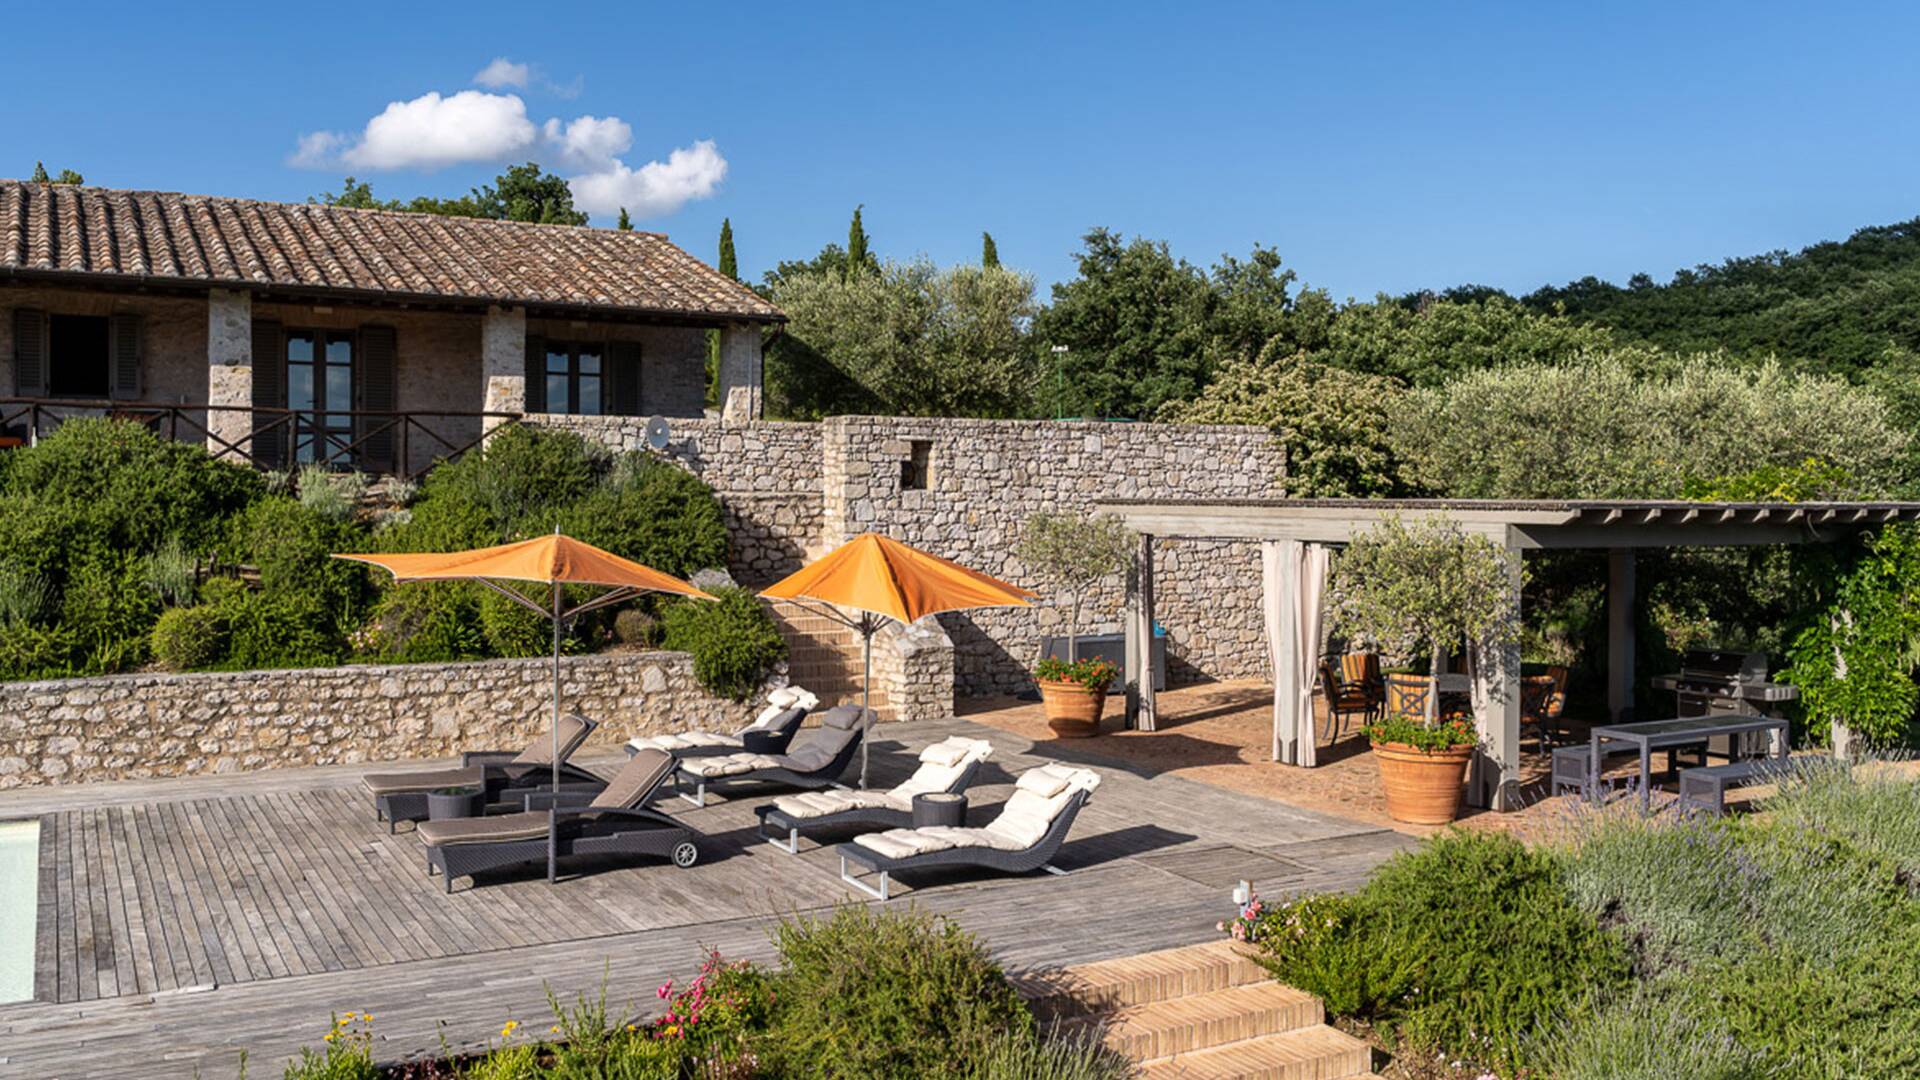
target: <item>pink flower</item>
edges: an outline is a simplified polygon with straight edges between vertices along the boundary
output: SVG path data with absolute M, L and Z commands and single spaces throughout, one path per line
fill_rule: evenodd
M 665 1000 L 671 995 L 673 984 L 673 980 L 669 979 L 658 988 L 657 993 L 658 998 Z

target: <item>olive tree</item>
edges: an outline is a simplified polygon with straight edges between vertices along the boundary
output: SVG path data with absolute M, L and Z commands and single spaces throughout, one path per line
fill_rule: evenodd
M 1442 651 L 1462 642 L 1484 654 L 1514 645 L 1519 641 L 1518 592 L 1511 575 L 1513 556 L 1482 535 L 1468 533 L 1451 519 L 1431 518 L 1408 522 L 1389 516 L 1376 529 L 1356 535 L 1335 563 L 1330 604 L 1334 623 L 1345 633 L 1364 637 L 1409 657 L 1425 651 L 1430 659 L 1430 674 L 1437 679 Z M 1434 722 L 1437 694 L 1427 694 L 1427 724 Z
M 1084 597 L 1099 581 L 1128 567 L 1135 544 L 1134 534 L 1115 516 L 1043 511 L 1031 515 L 1023 526 L 1015 554 L 1026 567 L 1057 592 L 1066 595 L 1068 662 L 1076 661 L 1079 612 Z

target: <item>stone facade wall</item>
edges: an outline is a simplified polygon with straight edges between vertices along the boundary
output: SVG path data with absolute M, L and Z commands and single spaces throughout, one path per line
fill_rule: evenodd
M 700 328 L 657 326 L 593 321 L 528 318 L 525 333 L 552 341 L 637 341 L 641 347 L 641 416 L 660 415 L 671 417 L 698 418 L 704 416 L 706 393 L 706 331 Z
M 538 659 L 232 673 L 130 675 L 0 685 L 0 788 L 453 755 L 464 749 L 517 748 L 549 728 L 552 690 L 550 661 Z M 681 652 L 644 652 L 570 657 L 562 660 L 562 699 L 567 708 L 602 722 L 587 746 L 607 750 L 636 735 L 699 729 L 733 730 L 749 719 L 754 707 L 712 697 L 694 682 L 691 657 Z
M 838 524 L 833 543 L 871 528 L 1024 586 L 1038 584 L 1012 553 L 1025 518 L 1039 510 L 1084 510 L 1103 497 L 1226 498 L 1276 497 L 1282 493 L 1283 455 L 1264 428 L 1221 426 L 842 417 L 825 421 L 825 438 L 841 460 L 826 477 L 824 520 Z M 1226 542 L 1163 540 L 1156 545 L 1156 617 L 1167 633 L 1170 679 L 1265 677 L 1267 670 L 1259 605 L 1260 575 L 1257 547 Z M 939 617 L 954 645 L 956 687 L 966 694 L 1008 693 L 1030 687 L 1026 669 L 1037 656 L 1041 633 L 1058 632 L 1062 618 L 1052 607 L 979 611 Z M 1116 574 L 1081 609 L 1082 632 L 1118 632 L 1125 582 Z M 904 489 L 902 465 L 915 455 L 914 442 L 923 442 L 928 475 L 925 489 Z
M 13 307 L 37 308 L 51 315 L 93 315 L 137 314 L 143 317 L 146 360 L 142 400 L 154 404 L 205 403 L 208 394 L 209 316 L 205 299 L 114 293 L 100 290 L 0 284 L 0 394 L 17 395 L 13 369 Z
M 809 555 L 819 553 L 823 483 L 820 424 L 764 422 L 735 425 L 707 419 L 674 419 L 669 422 L 669 443 L 664 453 L 714 487 L 725 512 L 729 533 L 729 572 L 744 585 L 768 585 L 803 565 Z M 619 451 L 644 449 L 644 418 L 544 415 L 540 423 L 575 431 Z
M 1283 456 L 1266 430 L 1252 427 L 1070 422 L 841 417 L 818 424 L 675 421 L 667 455 L 707 480 L 720 494 L 735 528 L 732 572 L 746 584 L 764 584 L 861 531 L 878 531 L 1019 584 L 1038 584 L 1012 554 L 1023 522 L 1035 511 L 1083 509 L 1109 497 L 1246 498 L 1282 495 Z M 1169 676 L 1175 681 L 1266 676 L 1257 547 L 1226 542 L 1165 539 L 1156 544 L 1156 615 L 1168 638 Z M 1024 690 L 1043 634 L 1061 632 L 1064 618 L 1051 606 L 940 617 L 952 645 L 954 678 L 961 693 L 986 694 Z M 1117 574 L 1083 605 L 1081 628 L 1085 633 L 1118 632 L 1125 584 Z M 641 422 L 556 417 L 572 429 L 622 449 L 642 447 Z M 915 459 L 917 442 L 927 466 L 925 488 L 907 488 L 905 465 Z

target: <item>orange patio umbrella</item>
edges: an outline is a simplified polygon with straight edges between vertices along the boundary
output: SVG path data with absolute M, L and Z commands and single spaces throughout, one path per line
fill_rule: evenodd
M 645 592 L 662 592 L 708 600 L 718 599 L 683 580 L 563 535 L 556 530 L 554 534 L 514 543 L 455 553 L 336 554 L 335 558 L 369 563 L 390 570 L 397 582 L 444 580 L 472 580 L 553 621 L 553 743 L 552 780 L 557 791 L 559 783 L 560 660 L 562 632 L 565 622 L 583 613 L 629 600 Z M 563 610 L 563 586 L 569 584 L 604 586 L 611 589 L 570 609 Z M 501 583 L 509 581 L 544 583 L 551 587 L 550 610 Z
M 865 648 L 862 709 L 870 703 L 872 637 L 884 618 L 908 624 L 930 614 L 982 607 L 1027 606 L 1037 594 L 878 534 L 866 532 L 763 591 L 762 597 L 791 601 L 860 632 Z M 867 746 L 863 738 L 861 787 L 867 784 Z

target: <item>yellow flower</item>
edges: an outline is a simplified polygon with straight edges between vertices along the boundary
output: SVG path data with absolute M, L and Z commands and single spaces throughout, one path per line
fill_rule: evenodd
M 329 1032 L 324 1037 L 324 1041 L 329 1042 L 335 1041 L 336 1035 L 334 1032 Z
M 519 1025 L 518 1021 L 514 1020 L 508 1020 L 501 1030 L 501 1035 L 503 1038 L 511 1035 Z
M 558 1033 L 562 1030 L 559 1025 L 555 1024 L 550 1029 L 550 1033 Z

